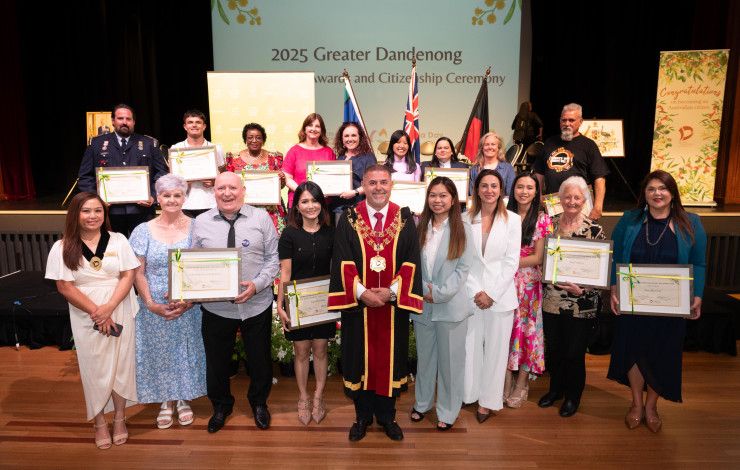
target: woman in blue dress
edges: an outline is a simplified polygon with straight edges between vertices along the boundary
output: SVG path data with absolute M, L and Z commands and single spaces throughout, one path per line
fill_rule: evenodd
M 614 257 L 611 280 L 616 283 L 615 263 L 676 264 L 693 264 L 693 294 L 690 319 L 696 319 L 700 317 L 705 275 L 706 234 L 697 215 L 686 212 L 682 205 L 676 181 L 669 173 L 661 170 L 652 171 L 643 181 L 637 209 L 626 212 L 615 227 L 612 237 L 614 241 Z M 677 402 L 682 402 L 681 389 L 682 355 L 686 324 L 685 318 L 661 316 L 620 315 L 617 320 L 607 377 L 631 388 L 632 403 L 625 417 L 625 424 L 630 430 L 638 427 L 643 421 L 652 432 L 659 432 L 663 423 L 657 412 L 658 397 Z M 615 285 L 612 285 L 611 306 L 616 315 L 620 310 Z
M 191 244 L 191 232 L 192 220 L 181 211 L 186 196 L 187 184 L 181 177 L 169 174 L 158 179 L 155 185 L 157 200 L 161 207 L 161 213 L 158 217 L 135 228 L 129 241 L 141 264 L 136 273 L 135 282 L 141 307 L 136 319 L 136 378 L 139 403 L 162 403 L 156 422 L 159 429 L 169 428 L 174 422 L 173 416 L 176 409 L 179 424 L 185 426 L 193 423 L 194 415 L 188 401 L 206 395 L 205 364 L 205 355 L 201 331 L 201 311 L 199 306 L 164 298 L 168 288 L 168 249 L 189 248 Z

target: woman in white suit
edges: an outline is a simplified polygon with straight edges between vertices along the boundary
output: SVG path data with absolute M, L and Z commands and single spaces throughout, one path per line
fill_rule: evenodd
M 493 412 L 503 408 L 503 393 L 514 310 L 519 306 L 514 281 L 514 276 L 518 268 L 520 252 L 521 220 L 518 214 L 507 211 L 502 197 L 503 179 L 496 170 L 484 169 L 475 178 L 472 196 L 472 204 L 463 219 L 471 225 L 473 240 L 473 260 L 467 280 L 467 293 L 472 302 L 473 315 L 468 319 L 464 389 L 464 403 L 478 402 L 477 419 L 481 424 L 490 417 Z
M 458 195 L 453 181 L 446 177 L 435 177 L 427 189 L 426 203 L 417 228 L 422 254 L 422 278 L 424 297 L 423 315 L 414 315 L 418 365 L 415 393 L 415 401 L 410 417 L 413 422 L 423 421 L 425 413 L 431 410 L 434 400 L 436 383 L 437 398 L 436 402 L 437 430 L 446 431 L 452 428 L 462 405 L 467 321 L 471 313 L 465 287 L 473 254 L 471 226 L 463 222 Z

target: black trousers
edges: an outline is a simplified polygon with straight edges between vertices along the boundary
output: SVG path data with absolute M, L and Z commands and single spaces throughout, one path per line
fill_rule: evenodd
M 585 355 L 589 338 L 595 324 L 595 319 L 574 318 L 571 314 L 553 314 L 543 312 L 543 329 L 548 356 L 546 364 L 550 374 L 550 392 L 559 395 L 563 394 L 565 398 L 579 402 L 585 385 L 586 372 L 585 363 Z
M 124 234 L 128 238 L 135 227 L 154 218 L 154 211 L 152 208 L 151 212 L 146 212 L 134 214 L 111 214 L 109 217 L 112 231 Z
M 247 397 L 251 406 L 265 405 L 272 385 L 272 365 L 270 352 L 271 334 L 272 306 L 269 306 L 266 310 L 254 317 L 244 320 L 223 318 L 202 307 L 202 332 L 206 356 L 206 375 L 208 396 L 215 410 L 229 411 L 233 408 L 234 398 L 230 391 L 231 358 L 234 350 L 236 330 L 240 329 L 246 352 L 250 376 L 250 382 Z
M 356 419 L 366 421 L 372 423 L 374 415 L 379 424 L 389 423 L 395 421 L 395 406 L 396 398 L 378 395 L 373 391 L 361 390 L 354 400 L 356 415 Z

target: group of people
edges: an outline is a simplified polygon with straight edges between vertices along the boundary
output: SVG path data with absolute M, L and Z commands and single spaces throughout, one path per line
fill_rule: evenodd
M 266 130 L 256 122 L 245 125 L 242 136 L 247 148 L 235 154 L 218 151 L 222 172 L 212 181 L 189 183 L 169 172 L 154 139 L 134 133 L 135 115 L 128 105 L 117 105 L 112 113 L 114 132 L 93 138 L 80 167 L 80 193 L 71 200 L 63 237 L 50 251 L 46 274 L 68 301 L 89 420 L 94 420 L 95 442 L 100 449 L 126 443 L 125 408 L 134 403 L 159 403 L 156 427 L 186 426 L 195 420 L 189 401 L 206 394 L 214 407 L 207 431 L 220 431 L 236 401 L 230 391 L 230 360 L 238 330 L 246 348 L 250 378 L 248 398 L 257 428 L 268 429 L 271 419 L 267 403 L 272 381 L 270 342 L 274 309 L 295 349 L 298 421 L 320 423 L 328 412 L 323 398 L 328 368 L 327 342 L 336 335 L 334 323 L 291 329 L 281 284 L 318 276 L 331 276 L 327 309 L 341 312 L 343 387 L 355 405 L 356 419 L 349 432 L 350 441 L 360 441 L 375 419 L 392 441 L 404 439 L 396 418 L 395 400 L 406 387 L 409 326 L 413 322 L 419 364 L 410 419 L 419 423 L 435 407 L 438 431 L 451 430 L 463 405 L 477 402 L 476 419 L 482 424 L 505 406 L 518 409 L 528 398 L 529 381 L 549 371 L 549 390 L 538 402 L 543 409 L 564 398 L 559 412 L 564 418 L 577 413 L 585 383 L 585 351 L 602 298 L 597 290 L 565 282 L 542 285 L 542 266 L 547 235 L 601 239 L 607 238 L 599 223 L 608 171 L 594 142 L 579 133 L 581 106 L 570 104 L 563 108 L 559 135 L 547 140 L 533 172 L 517 175 L 503 157 L 503 140 L 493 132 L 482 136 L 475 165 L 471 168 L 469 194 L 459 194 L 453 180 L 438 175 L 429 182 L 423 211 L 416 215 L 390 201 L 394 181 L 419 180 L 425 166 L 462 167 L 450 138 L 439 138 L 432 161 L 420 166 L 409 153 L 409 137 L 402 131 L 393 132 L 385 162 L 379 165 L 360 125 L 343 123 L 331 149 L 322 117 L 311 113 L 299 129 L 299 142 L 285 155 L 265 150 Z M 625 213 L 614 232 L 614 262 L 693 264 L 694 268 L 692 319 L 700 316 L 706 237 L 698 218 L 683 209 L 675 180 L 667 172 L 654 171 L 644 179 L 637 210 Z M 685 326 L 683 318 L 632 316 L 619 316 L 608 377 L 632 388 L 632 402 L 624 422 L 631 429 L 643 422 L 656 433 L 662 425 L 656 409 L 658 397 L 681 402 L 681 347 Z M 179 248 L 239 248 L 241 265 L 240 294 L 232 300 L 195 303 L 167 298 L 168 251 Z M 148 165 L 160 214 L 154 218 L 153 200 L 109 206 L 95 193 L 95 167 Z M 244 204 L 245 184 L 237 172 L 244 168 L 278 171 L 289 192 L 288 204 L 259 208 Z M 353 189 L 333 198 L 325 197 L 319 185 L 307 180 L 307 162 L 336 159 L 353 160 Z M 206 126 L 204 113 L 189 110 L 182 121 L 188 138 L 176 146 L 212 145 L 202 136 Z M 564 212 L 551 218 L 542 208 L 541 195 L 558 191 Z M 308 387 L 309 362 L 312 357 L 316 385 L 312 394 Z M 104 415 L 114 409 L 112 437 Z M 618 297 L 612 286 L 611 308 L 619 313 Z

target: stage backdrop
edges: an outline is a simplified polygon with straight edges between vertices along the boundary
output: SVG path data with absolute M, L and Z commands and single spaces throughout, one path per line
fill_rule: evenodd
M 713 200 L 724 93 L 729 50 L 679 51 L 661 52 L 659 71 L 651 170 L 662 169 L 672 174 L 677 181 L 683 204 L 689 205 L 716 205 Z
M 342 119 L 343 87 L 340 77 L 344 67 L 349 71 L 361 111 L 375 148 L 380 142 L 387 141 L 393 131 L 402 127 L 412 56 L 416 56 L 418 73 L 421 142 L 431 141 L 445 134 L 457 142 L 461 137 L 486 68 L 490 64 L 492 71 L 489 79 L 490 129 L 499 131 L 507 142 L 511 138 L 510 126 L 517 109 L 521 9 L 519 0 L 473 0 L 451 2 L 447 0 L 381 0 L 370 2 L 355 0 L 323 0 L 319 3 L 300 0 L 212 0 L 214 67 L 216 71 L 315 71 L 316 111 L 323 115 L 332 138 Z M 292 126 L 295 135 L 302 123 L 298 122 L 262 123 L 266 125 Z M 242 121 L 251 121 L 248 103 L 243 102 Z

